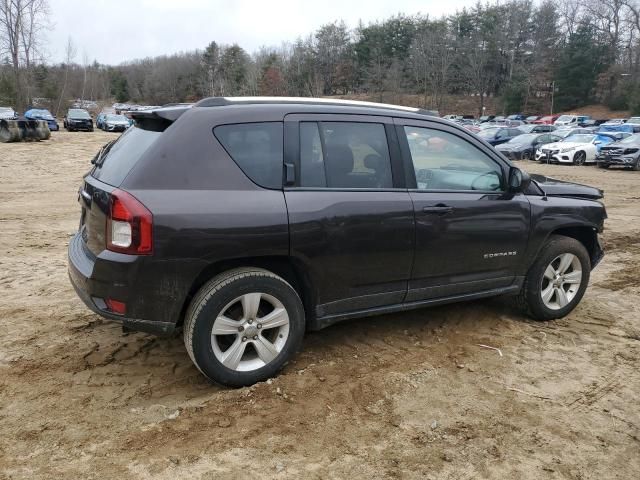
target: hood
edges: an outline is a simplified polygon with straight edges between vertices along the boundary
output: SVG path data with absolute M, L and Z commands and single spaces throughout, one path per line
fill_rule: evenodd
M 604 197 L 604 193 L 602 190 L 595 187 L 569 182 L 563 181 L 537 174 L 530 174 L 531 178 L 547 196 L 551 196 L 570 197 L 597 200 Z
M 540 149 L 544 149 L 553 150 L 558 149 L 560 150 L 577 148 L 583 145 L 589 145 L 584 143 L 568 142 L 556 142 L 554 143 L 546 144 L 539 147 Z

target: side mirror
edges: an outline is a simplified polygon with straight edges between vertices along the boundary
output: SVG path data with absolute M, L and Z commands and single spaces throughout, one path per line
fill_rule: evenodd
M 509 177 L 508 181 L 509 191 L 513 193 L 517 193 L 525 191 L 531 183 L 531 178 L 527 172 L 523 171 L 516 167 L 511 167 L 509 173 Z

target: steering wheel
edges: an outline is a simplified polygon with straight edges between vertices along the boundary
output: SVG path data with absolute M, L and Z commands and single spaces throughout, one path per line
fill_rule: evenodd
M 488 172 L 483 173 L 475 178 L 471 184 L 471 190 L 488 190 L 485 188 L 481 189 L 477 188 L 477 182 L 478 182 L 485 177 L 494 177 L 497 183 L 494 188 L 490 188 L 488 189 L 493 191 L 497 190 L 500 186 L 499 178 L 496 172 L 492 171 Z

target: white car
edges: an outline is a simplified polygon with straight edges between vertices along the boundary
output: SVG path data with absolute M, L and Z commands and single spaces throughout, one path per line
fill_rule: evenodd
M 554 125 L 559 127 L 562 126 L 567 126 L 576 127 L 581 125 L 585 121 L 589 119 L 589 116 L 579 115 L 560 115 L 554 123 Z
M 591 134 L 574 134 L 565 138 L 563 141 L 544 145 L 536 151 L 536 160 L 542 163 L 560 163 L 582 165 L 586 163 L 595 163 L 598 147 L 600 141 L 597 135 Z
M 640 117 L 632 117 L 627 120 L 626 124 L 637 126 L 640 126 Z
M 10 120 L 18 118 L 17 117 L 17 115 L 15 111 L 10 107 L 0 107 L 0 119 L 6 119 Z
M 624 119 L 611 119 L 606 122 L 600 125 L 601 126 L 612 126 L 621 125 L 626 123 L 626 120 Z

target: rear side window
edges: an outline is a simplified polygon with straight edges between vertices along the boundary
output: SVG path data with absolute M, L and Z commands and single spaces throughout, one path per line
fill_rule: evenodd
M 281 188 L 283 172 L 283 127 L 281 122 L 264 122 L 262 123 L 249 123 L 217 126 L 214 130 L 215 136 L 235 162 L 252 181 L 260 186 L 267 188 Z
M 118 187 L 123 181 L 127 175 L 142 156 L 160 136 L 162 131 L 148 130 L 136 127 L 127 129 L 112 146 L 107 146 L 102 156 L 98 161 L 92 172 L 92 176 L 107 184 Z
M 353 188 L 376 189 L 393 187 L 390 158 L 384 125 L 375 123 L 337 122 L 301 122 L 300 127 L 300 160 L 301 166 L 300 187 Z

